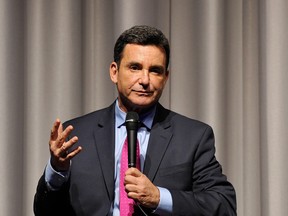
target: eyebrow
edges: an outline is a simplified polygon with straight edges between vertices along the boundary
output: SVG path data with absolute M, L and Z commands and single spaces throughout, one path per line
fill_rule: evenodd
M 152 69 L 156 69 L 162 71 L 162 72 L 166 70 L 165 69 L 164 66 L 160 65 L 151 65 L 153 66 L 149 67 L 150 71 Z
M 138 62 L 134 61 L 130 61 L 132 62 L 128 62 L 127 65 L 128 66 L 134 65 L 141 66 L 142 68 L 142 64 Z

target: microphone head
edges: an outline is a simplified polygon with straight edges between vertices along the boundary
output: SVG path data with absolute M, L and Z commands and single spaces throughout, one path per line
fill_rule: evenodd
M 140 121 L 139 122 L 139 117 L 138 113 L 137 113 L 133 111 L 127 113 L 125 122 L 127 130 L 138 130 L 139 125 Z

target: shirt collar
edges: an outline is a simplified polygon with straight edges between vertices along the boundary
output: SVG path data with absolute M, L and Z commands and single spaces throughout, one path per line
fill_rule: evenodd
M 156 106 L 155 106 L 147 112 L 139 116 L 140 120 L 145 126 L 146 127 L 150 130 L 151 130 L 153 121 L 156 111 Z M 115 118 L 115 123 L 118 128 L 124 125 L 125 125 L 126 115 L 128 113 L 126 113 L 120 109 L 118 101 L 118 98 L 116 101 L 115 111 L 115 115 L 116 119 Z

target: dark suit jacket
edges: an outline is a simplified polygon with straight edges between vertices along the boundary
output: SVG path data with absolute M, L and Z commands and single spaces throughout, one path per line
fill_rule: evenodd
M 173 203 L 173 215 L 236 215 L 236 198 L 234 188 L 222 173 L 221 166 L 215 158 L 214 136 L 211 127 L 203 123 L 188 118 L 166 109 L 158 104 L 152 128 L 143 172 L 156 186 L 165 187 L 171 192 Z M 114 131 L 114 104 L 109 107 L 75 119 L 65 123 L 64 127 L 71 124 L 74 128 L 72 136 L 76 135 L 80 138 L 78 144 L 83 147 L 82 152 L 73 159 L 71 167 L 71 174 L 68 182 L 58 191 L 49 191 L 45 185 L 44 174 L 40 179 L 34 201 L 34 209 L 35 215 L 68 215 L 103 216 L 108 214 L 114 199 L 114 146 L 115 142 Z M 137 215 L 141 215 L 138 211 Z

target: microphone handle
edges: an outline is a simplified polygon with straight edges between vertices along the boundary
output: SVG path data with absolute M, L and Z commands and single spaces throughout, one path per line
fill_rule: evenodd
M 136 167 L 136 151 L 137 135 L 137 131 L 135 130 L 129 130 L 127 131 L 128 147 L 128 165 L 129 169 L 131 167 Z

